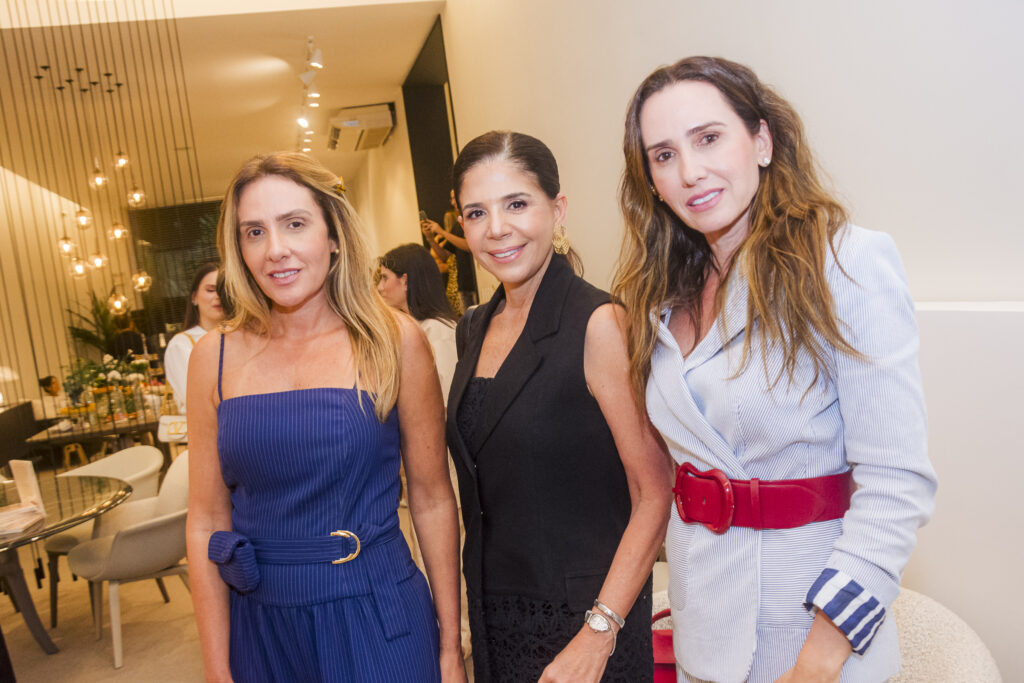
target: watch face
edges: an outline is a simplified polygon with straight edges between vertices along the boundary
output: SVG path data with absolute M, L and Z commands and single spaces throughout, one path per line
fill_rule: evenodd
M 605 632 L 611 629 L 610 623 L 604 615 L 596 613 L 587 610 L 585 620 L 588 626 L 593 630 L 597 632 Z

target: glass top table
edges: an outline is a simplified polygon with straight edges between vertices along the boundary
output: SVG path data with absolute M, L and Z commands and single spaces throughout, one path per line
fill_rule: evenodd
M 114 478 L 83 476 L 48 476 L 44 475 L 38 480 L 46 514 L 44 522 L 21 535 L 0 540 L 0 576 L 5 577 L 28 628 L 45 652 L 55 654 L 57 649 L 41 624 L 27 587 L 17 554 L 18 547 L 62 532 L 107 512 L 128 498 L 133 490 L 128 483 Z M 0 507 L 17 502 L 17 493 L 13 483 L 0 485 Z

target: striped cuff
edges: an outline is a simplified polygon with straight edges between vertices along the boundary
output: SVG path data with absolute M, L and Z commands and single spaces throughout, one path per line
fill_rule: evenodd
M 885 607 L 872 595 L 859 584 L 843 572 L 827 567 L 809 590 L 804 607 L 813 613 L 815 608 L 820 609 L 846 635 L 852 646 L 854 653 L 864 654 L 885 617 L 886 613 Z

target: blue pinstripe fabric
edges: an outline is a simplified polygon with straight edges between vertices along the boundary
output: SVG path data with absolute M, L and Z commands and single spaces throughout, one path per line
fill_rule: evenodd
M 378 540 L 364 547 L 357 558 L 340 566 L 323 561 L 300 564 L 259 563 L 260 582 L 253 593 L 230 592 L 230 661 L 235 681 L 346 681 L 368 683 L 439 680 L 437 623 L 426 580 L 414 564 L 402 534 L 382 533 Z M 328 544 L 332 531 L 396 527 L 399 489 L 399 430 L 394 411 L 383 425 L 375 418 L 370 398 L 351 389 L 317 388 L 223 399 L 218 410 L 218 441 L 223 477 L 231 493 L 233 530 L 252 539 L 319 539 Z M 350 542 L 337 537 L 339 558 L 351 551 Z
M 852 468 L 856 489 L 845 518 L 781 530 L 731 529 L 719 536 L 698 525 L 684 524 L 673 509 L 666 539 L 679 681 L 713 680 L 725 683 L 772 681 L 793 665 L 814 616 L 805 603 L 833 612 L 858 652 L 846 661 L 842 681 L 882 681 L 900 669 L 895 631 L 883 613 L 899 592 L 899 579 L 916 541 L 916 529 L 930 517 L 937 482 L 927 456 L 925 412 L 916 355 L 918 342 L 914 311 L 899 256 L 889 236 L 848 225 L 837 237 L 837 259 L 827 253 L 826 275 L 843 336 L 866 357 L 856 358 L 829 348 L 828 372 L 816 378 L 808 357 L 799 360 L 792 381 L 769 382 L 781 371 L 784 358 L 779 348 L 768 348 L 763 363 L 760 336 L 745 328 L 749 294 L 740 261 L 730 280 L 721 319 L 685 358 L 664 322 L 660 324 L 646 395 L 650 416 L 677 462 L 689 462 L 701 469 L 719 468 L 732 479 L 778 480 L 833 475 Z M 849 598 L 828 606 L 837 593 L 822 573 L 828 570 Z M 749 339 L 751 362 L 741 368 L 743 343 Z

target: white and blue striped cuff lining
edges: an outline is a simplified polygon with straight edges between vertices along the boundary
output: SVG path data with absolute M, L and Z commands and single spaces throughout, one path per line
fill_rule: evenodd
M 862 654 L 866 651 L 879 627 L 884 620 L 886 612 L 885 607 L 872 595 L 845 573 L 832 568 L 826 568 L 809 590 L 804 607 L 813 612 L 814 608 L 820 609 L 846 635 L 852 646 L 854 653 Z

